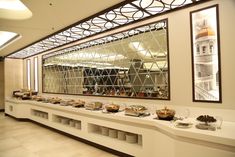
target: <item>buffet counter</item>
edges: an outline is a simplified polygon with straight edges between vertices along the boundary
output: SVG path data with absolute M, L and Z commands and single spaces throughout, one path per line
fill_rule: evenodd
M 56 104 L 45 103 L 29 100 L 21 100 L 10 98 L 5 101 L 5 113 L 18 118 L 26 118 L 67 133 L 121 152 L 134 156 L 145 157 L 143 156 L 176 157 L 196 157 L 200 156 L 211 157 L 235 157 L 235 122 L 224 121 L 221 129 L 217 129 L 216 131 L 204 130 L 200 130 L 193 126 L 190 128 L 176 128 L 174 123 L 169 121 L 158 120 L 156 114 L 151 114 L 150 116 L 142 117 L 125 116 L 124 112 L 112 113 L 104 113 L 101 111 L 95 111 L 87 110 L 84 108 L 75 108 L 71 106 L 63 106 Z M 196 123 L 195 119 L 188 118 L 195 126 Z

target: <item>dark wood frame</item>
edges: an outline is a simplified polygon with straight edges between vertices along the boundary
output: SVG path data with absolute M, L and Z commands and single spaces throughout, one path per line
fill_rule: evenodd
M 171 97 L 170 92 L 170 60 L 169 51 L 170 53 L 169 46 L 169 36 L 168 29 L 169 27 L 168 18 L 166 18 L 156 21 L 145 24 L 142 24 L 133 28 L 131 29 L 133 29 L 147 25 L 151 25 L 151 24 L 159 22 L 164 21 L 166 22 L 167 30 L 166 28 L 167 42 L 167 48 L 168 52 L 167 54 L 168 70 L 168 98 L 166 99 L 156 98 L 140 97 L 131 97 L 117 96 L 113 96 L 97 95 L 92 95 L 76 94 L 59 93 L 48 92 L 44 92 L 44 88 L 43 73 L 43 56 L 47 54 L 42 55 L 41 57 L 42 73 L 42 78 L 41 76 L 42 82 L 42 93 L 49 94 L 55 94 L 72 95 L 86 96 L 101 97 L 112 97 L 117 98 L 140 99 L 148 99 L 152 100 L 150 99 L 157 100 L 167 100 L 169 101 Z M 115 33 L 115 34 L 127 31 L 128 30 L 123 30 L 121 31 Z M 107 36 L 113 35 L 111 34 Z M 87 42 L 89 42 L 88 40 Z
M 221 75 L 221 64 L 220 43 L 220 38 L 219 15 L 219 5 L 217 4 L 215 5 L 214 5 L 203 8 L 193 11 L 190 12 L 190 20 L 191 38 L 191 47 L 192 71 L 192 88 L 193 98 L 193 102 L 198 102 L 215 103 L 222 103 L 222 92 Z M 215 14 L 216 12 L 216 20 L 217 28 L 216 26 L 217 36 L 217 46 L 216 44 L 218 51 L 218 68 L 218 72 L 219 92 L 219 100 L 196 100 L 195 95 L 195 81 L 194 60 L 194 45 L 193 40 L 194 42 L 193 35 L 193 19 L 192 17 L 194 13 L 202 11 L 208 9 L 212 9 L 210 8 L 214 8 L 216 9 Z

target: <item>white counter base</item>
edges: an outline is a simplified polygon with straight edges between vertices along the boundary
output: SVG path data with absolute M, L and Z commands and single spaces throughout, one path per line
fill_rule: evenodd
M 171 122 L 165 121 L 155 120 L 156 115 L 152 115 L 144 118 L 125 116 L 123 112 L 112 114 L 105 114 L 100 111 L 90 111 L 83 108 L 75 108 L 68 106 L 63 106 L 32 101 L 25 101 L 13 99 L 8 99 L 5 103 L 5 113 L 18 118 L 26 118 L 75 136 L 124 153 L 139 157 L 148 157 L 152 156 L 157 157 L 199 157 L 197 156 L 206 157 L 235 157 L 235 123 L 231 122 L 224 122 L 222 130 L 212 131 L 199 130 L 194 127 L 187 129 L 183 129 L 175 128 Z M 132 142 L 124 140 L 104 135 L 102 135 L 101 129 L 104 128 L 130 133 L 136 137 L 136 141 Z

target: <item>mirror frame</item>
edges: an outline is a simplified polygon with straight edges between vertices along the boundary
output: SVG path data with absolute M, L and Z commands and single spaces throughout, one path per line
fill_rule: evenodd
M 44 82 L 43 80 L 44 74 L 43 70 L 44 56 L 46 56 L 51 53 L 49 53 L 42 55 L 41 62 L 42 68 L 41 73 L 42 71 L 41 79 L 42 77 L 42 93 L 49 94 L 54 94 L 71 95 L 85 96 L 102 97 L 109 97 L 118 98 L 135 99 L 145 99 L 152 100 L 150 99 L 157 100 L 167 100 L 169 101 L 171 97 L 170 79 L 170 60 L 169 51 L 170 53 L 169 46 L 169 35 L 168 31 L 169 27 L 168 18 L 166 18 L 152 22 L 140 25 L 130 28 L 133 29 L 134 29 L 145 26 L 160 22 L 165 21 L 166 25 L 166 39 L 167 45 L 166 43 L 167 51 L 167 60 L 168 70 L 168 80 L 167 78 L 168 84 L 168 98 L 164 99 L 160 98 L 148 97 L 135 97 L 119 96 L 101 95 L 94 95 L 78 94 L 60 93 L 48 92 L 44 92 Z M 124 29 L 124 30 L 116 32 L 112 34 L 107 35 L 109 36 L 113 36 L 112 35 L 124 32 L 130 30 L 130 29 Z M 53 57 L 57 55 L 61 55 L 62 54 L 67 53 L 69 52 L 65 52 L 60 54 L 57 54 L 55 53 L 59 51 L 54 51 L 55 55 L 51 55 L 47 58 Z M 105 42 L 105 44 L 112 42 L 115 42 L 115 40 L 111 41 Z M 81 43 L 78 45 L 85 43 L 90 41 L 86 41 L 86 42 Z M 151 31 L 150 29 L 149 31 L 141 32 L 143 33 Z M 89 47 L 97 46 L 99 45 L 93 45 Z M 66 49 L 61 49 L 63 50 L 67 49 L 65 48 Z M 131 34 L 130 38 L 132 36 Z M 96 38 L 99 39 L 101 39 L 100 38 Z M 108 36 L 103 36 L 106 37 Z M 127 37 L 123 38 L 124 39 Z M 70 48 L 72 47 L 67 47 Z M 100 37 L 102 38 L 104 37 Z M 96 40 L 95 38 L 94 40 Z M 93 40 L 89 40 L 91 41 Z

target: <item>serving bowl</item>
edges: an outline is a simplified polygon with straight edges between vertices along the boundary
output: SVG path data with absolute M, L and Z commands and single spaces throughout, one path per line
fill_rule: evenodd
M 80 100 L 76 100 L 74 101 L 70 104 L 74 107 L 81 108 L 79 107 L 84 107 L 85 103 L 85 101 Z
M 145 114 L 147 110 L 147 108 L 141 105 L 132 105 L 130 106 L 125 108 L 125 115 L 136 116 L 137 116 L 137 117 Z
M 215 131 L 216 129 L 216 124 L 214 124 L 218 121 L 212 116 L 208 115 L 201 115 L 195 119 L 198 121 L 198 124 L 196 124 L 196 128 L 198 129 L 205 130 L 210 130 Z
M 119 105 L 115 104 L 110 104 L 105 106 L 106 111 L 111 112 L 118 112 L 120 107 Z
M 171 109 L 168 109 L 166 106 L 164 109 L 156 110 L 156 113 L 159 119 L 162 120 L 173 120 L 175 114 L 175 110 Z

